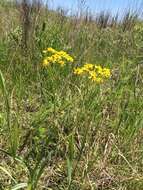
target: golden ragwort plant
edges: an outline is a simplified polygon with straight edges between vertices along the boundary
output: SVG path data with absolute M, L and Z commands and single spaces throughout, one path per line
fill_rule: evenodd
M 86 76 L 91 80 L 97 83 L 102 83 L 107 79 L 111 77 L 111 73 L 110 69 L 101 67 L 102 66 L 91 64 L 92 63 L 87 63 L 80 67 L 74 68 L 73 74 L 78 75 Z M 52 64 L 58 64 L 63 67 L 64 65 L 65 67 L 66 63 L 73 63 L 74 61 L 73 57 L 64 51 L 58 51 L 50 47 L 45 50 L 43 50 L 44 56 L 44 58 L 42 64 L 45 67 L 50 66 Z

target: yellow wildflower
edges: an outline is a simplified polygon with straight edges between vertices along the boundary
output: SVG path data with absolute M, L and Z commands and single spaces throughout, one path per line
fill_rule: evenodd
M 97 77 L 97 75 L 95 71 L 89 71 L 89 79 L 94 80 L 92 81 L 96 81 Z
M 61 66 L 64 66 L 65 64 L 65 62 L 61 60 L 58 62 Z
M 44 55 L 45 54 L 49 52 L 50 54 L 51 52 L 51 55 L 47 57 L 44 58 L 43 62 L 43 66 L 49 65 L 51 63 L 56 63 L 62 66 L 63 66 L 68 62 L 73 62 L 74 60 L 69 54 L 64 51 L 57 51 L 51 47 L 50 47 L 45 50 L 43 50 Z
M 58 52 L 54 49 L 50 47 L 51 48 L 47 48 L 47 51 L 52 53 L 56 53 Z
M 47 66 L 51 63 L 46 59 L 44 59 L 43 62 L 43 66 Z
M 84 70 L 81 68 L 75 68 L 74 70 L 74 74 L 79 75 L 83 74 Z
M 61 56 L 63 58 L 70 62 L 71 62 L 75 61 L 73 59 L 70 55 L 63 51 L 59 51 L 57 54 Z
M 53 62 L 53 57 L 51 56 L 45 58 L 48 60 L 46 61 Z
M 97 73 L 102 75 L 102 67 L 100 66 L 95 65 L 95 69 L 97 70 Z
M 55 54 L 51 56 L 53 60 L 54 63 L 57 62 L 61 61 L 62 59 L 60 55 L 56 54 Z
M 85 71 L 89 71 L 93 69 L 94 67 L 94 65 L 89 63 L 86 63 L 83 67 L 83 68 Z
M 90 75 L 89 78 L 93 81 L 97 82 L 98 83 L 102 83 L 103 81 L 104 80 L 100 77 L 98 77 L 96 72 L 94 71 L 90 71 L 89 74 Z
M 112 75 L 111 74 L 110 69 L 104 68 L 103 67 L 103 72 L 102 73 L 103 77 L 108 78 Z
M 67 53 L 63 51 L 59 51 L 58 54 L 64 57 L 68 54 Z
M 67 55 L 66 58 L 66 60 L 72 63 L 74 60 L 71 56 Z
M 97 83 L 103 83 L 104 81 L 104 79 L 109 78 L 111 76 L 110 69 L 104 68 L 103 68 L 100 66 L 95 65 L 87 63 L 83 66 L 84 67 L 74 69 L 74 73 L 78 75 L 86 73 L 84 74 L 87 74 L 88 78 Z

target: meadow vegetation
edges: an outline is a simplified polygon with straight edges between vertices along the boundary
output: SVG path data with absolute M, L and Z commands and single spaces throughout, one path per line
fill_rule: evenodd
M 120 21 L 116 16 L 112 17 L 110 14 L 102 13 L 95 18 L 88 14 L 81 14 L 80 17 L 74 16 L 67 16 L 63 10 L 51 11 L 44 7 L 39 2 L 32 5 L 10 3 L 5 1 L 0 1 L 0 190 L 15 190 L 19 189 L 32 190 L 143 190 L 143 69 L 143 23 L 136 14 L 128 12 Z

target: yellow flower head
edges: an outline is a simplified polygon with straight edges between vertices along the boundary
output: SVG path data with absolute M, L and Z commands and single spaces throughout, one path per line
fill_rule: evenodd
M 101 84 L 99 83 L 103 83 L 105 79 L 110 77 L 111 75 L 110 69 L 104 68 L 103 68 L 100 66 L 95 65 L 88 63 L 86 63 L 83 67 L 74 69 L 74 73 L 78 75 L 85 74 L 89 77 L 88 78 L 95 82 Z
M 50 52 L 54 54 L 58 52 L 54 49 L 50 47 L 51 48 L 47 48 L 47 52 Z
M 97 75 L 95 71 L 89 71 L 89 79 L 93 79 L 91 80 L 96 81 Z
M 52 58 L 53 63 L 57 63 L 57 62 L 61 61 L 61 56 L 57 55 L 59 54 L 55 54 L 51 56 Z
M 83 67 L 83 68 L 85 71 L 89 71 L 93 69 L 94 67 L 94 65 L 89 63 L 86 63 Z
M 74 60 L 71 56 L 67 55 L 66 58 L 66 60 L 72 63 L 73 63 Z
M 111 76 L 111 74 L 110 69 L 104 68 L 103 67 L 103 72 L 102 73 L 103 77 L 108 78 L 112 77 Z
M 45 54 L 49 53 L 48 52 L 52 54 L 53 55 L 47 56 L 49 57 L 44 58 L 43 62 L 43 66 L 49 65 L 50 63 L 52 64 L 56 63 L 62 66 L 66 65 L 64 64 L 68 62 L 72 62 L 74 61 L 72 57 L 67 53 L 64 51 L 57 51 L 54 49 L 50 47 L 45 50 L 43 50 L 44 55 Z
M 63 51 L 59 51 L 58 54 L 59 55 L 66 60 L 70 62 L 71 62 L 75 61 L 73 59 L 70 55 Z
M 49 66 L 50 62 L 46 59 L 44 59 L 42 64 L 44 65 L 42 66 Z
M 81 68 L 75 68 L 74 70 L 74 74 L 79 75 L 83 74 L 84 72 L 85 71 Z
M 58 62 L 61 66 L 64 66 L 65 64 L 65 62 L 61 60 Z
M 103 71 L 101 66 L 99 66 L 95 65 L 95 68 L 98 74 L 102 75 L 102 71 Z
M 89 78 L 93 81 L 97 82 L 98 83 L 103 83 L 103 79 L 100 77 L 98 77 L 97 73 L 94 71 L 90 71 L 89 74 L 90 75 Z

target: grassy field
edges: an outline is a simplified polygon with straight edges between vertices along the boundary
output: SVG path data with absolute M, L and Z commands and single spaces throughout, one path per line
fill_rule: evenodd
M 0 5 L 0 190 L 15 190 L 19 189 L 30 190 L 143 190 L 143 70 L 143 23 L 137 16 L 127 13 L 124 17 L 122 21 L 118 21 L 110 15 L 101 13 L 101 15 L 94 21 L 91 15 L 86 14 L 79 17 L 75 16 L 67 17 L 64 11 L 50 11 L 40 5 L 34 5 L 31 7 L 11 4 L 1 0 Z M 84 68 L 86 63 L 90 64 L 95 68 L 92 73 L 89 68 Z M 107 76 L 103 76 L 103 68 L 108 70 Z M 55 48 L 53 50 L 46 48 Z

